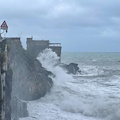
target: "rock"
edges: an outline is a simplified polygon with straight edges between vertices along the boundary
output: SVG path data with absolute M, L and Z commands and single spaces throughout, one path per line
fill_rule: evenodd
M 8 49 L 6 53 L 7 57 L 6 55 L 7 61 L 4 57 L 3 58 L 4 54 L 0 54 L 0 68 L 1 70 L 0 75 L 0 79 L 2 74 L 5 78 L 5 86 L 2 87 L 3 83 L 2 85 L 0 81 L 0 88 L 4 88 L 5 92 L 5 99 L 1 98 L 3 99 L 0 99 L 0 112 L 2 107 L 4 100 L 5 100 L 5 119 L 7 120 L 11 120 L 11 114 L 12 116 L 12 120 L 17 120 L 21 117 L 25 117 L 28 116 L 27 107 L 27 103 L 24 101 L 22 100 L 27 100 L 27 101 L 31 100 L 35 100 L 42 97 L 48 92 L 49 92 L 51 87 L 52 87 L 53 83 L 51 78 L 49 78 L 49 75 L 52 74 L 52 73 L 44 69 L 41 64 L 37 59 L 33 59 L 22 46 L 20 40 L 20 38 L 6 38 L 6 40 L 4 40 L 1 42 L 0 43 L 0 49 L 1 53 L 5 53 L 5 49 L 6 43 Z M 8 66 L 7 69 L 4 70 L 3 68 L 4 63 Z M 0 92 L 0 96 L 2 96 L 1 94 L 1 90 Z
M 68 71 L 68 74 L 76 74 L 78 71 L 80 74 L 81 71 L 79 69 L 78 64 L 74 63 L 71 63 L 67 65 L 65 64 L 60 65 L 66 70 Z
M 51 78 L 48 77 L 50 73 L 51 72 L 49 72 L 43 68 L 41 64 L 37 59 L 33 59 L 27 52 L 27 51 L 23 49 L 20 40 L 17 38 L 12 38 L 7 40 L 9 52 L 8 53 L 10 66 L 13 72 L 12 92 L 12 97 L 18 96 L 17 97 L 23 100 L 34 100 L 39 99 L 39 98 L 44 96 L 50 89 L 51 88 L 53 83 L 51 79 Z
M 52 87 L 53 83 L 51 78 L 49 78 L 49 76 L 51 73 L 43 68 L 41 64 L 37 59 L 33 59 L 22 46 L 19 38 L 8 38 L 7 40 L 6 38 L 8 49 L 8 62 L 10 70 L 9 73 L 12 72 L 11 74 L 7 74 L 7 80 L 8 91 L 6 97 L 7 95 L 6 110 L 6 118 L 10 119 L 11 118 L 10 116 L 12 113 L 12 120 L 17 120 L 21 117 L 25 117 L 28 116 L 27 109 L 27 103 L 24 101 L 34 100 L 38 99 L 42 97 L 48 92 L 49 92 L 51 87 Z M 11 105 L 10 103 L 11 100 Z M 13 76 L 10 76 L 11 75 Z

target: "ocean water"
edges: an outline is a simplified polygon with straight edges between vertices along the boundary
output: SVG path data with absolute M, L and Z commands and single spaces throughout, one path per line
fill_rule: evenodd
M 82 72 L 75 75 L 69 74 L 67 74 L 61 67 L 56 65 L 59 59 L 56 54 L 49 49 L 46 49 L 43 53 L 39 55 L 37 59 L 41 62 L 43 67 L 55 74 L 55 77 L 51 77 L 54 83 L 54 84 L 50 92 L 45 95 L 46 96 L 38 100 L 28 102 L 28 105 L 29 117 L 25 118 L 20 119 L 22 120 L 120 120 L 120 53 L 62 53 L 61 62 L 68 64 L 69 63 L 73 62 L 78 64 L 81 71 Z

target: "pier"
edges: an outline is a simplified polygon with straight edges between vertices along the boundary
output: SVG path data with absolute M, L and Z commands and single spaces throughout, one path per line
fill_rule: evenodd
M 27 50 L 35 59 L 38 55 L 38 54 L 47 48 L 53 49 L 51 50 L 56 53 L 60 58 L 61 56 L 61 52 L 62 46 L 61 48 L 61 43 L 50 43 L 50 41 L 48 40 L 33 40 L 33 38 L 27 38 Z

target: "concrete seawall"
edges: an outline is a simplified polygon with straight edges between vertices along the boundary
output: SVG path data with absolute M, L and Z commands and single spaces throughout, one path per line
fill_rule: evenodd
M 61 50 L 62 48 L 60 43 L 50 43 L 49 40 L 34 40 L 31 38 L 27 38 L 27 50 L 30 55 L 34 57 L 32 58 L 36 58 L 40 52 L 41 52 L 47 48 L 49 48 L 53 50 L 55 53 L 56 51 L 56 53 L 60 58 L 61 56 Z
M 49 41 L 34 41 L 30 39 L 27 40 L 27 51 L 23 48 L 19 37 L 12 37 L 10 38 L 5 38 L 4 41 L 1 37 L 0 46 L 0 120 L 18 120 L 20 116 L 21 117 L 25 117 L 28 115 L 27 110 L 27 105 L 25 101 L 25 100 L 29 101 L 30 100 L 35 100 L 42 97 L 48 92 L 49 92 L 53 84 L 52 79 L 48 76 L 52 74 L 52 73 L 43 68 L 40 62 L 36 59 L 37 55 L 45 49 L 47 48 L 51 48 L 54 52 L 56 52 L 58 56 L 61 56 L 61 46 L 57 46 L 53 43 L 49 43 Z
M 11 96 L 11 92 L 12 84 L 11 86 L 12 80 L 12 73 L 10 71 L 8 61 L 8 56 L 7 52 L 8 54 L 7 44 L 5 39 L 1 39 L 3 40 L 0 43 L 0 120 L 6 120 L 4 119 L 9 120 L 7 119 L 11 120 L 11 108 L 10 104 Z

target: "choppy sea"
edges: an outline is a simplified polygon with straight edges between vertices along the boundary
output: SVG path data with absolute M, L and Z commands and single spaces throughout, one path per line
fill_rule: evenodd
M 52 72 L 56 76 L 53 78 L 51 77 L 54 83 L 54 84 L 50 92 L 45 95 L 46 96 L 38 100 L 28 102 L 28 105 L 29 117 L 20 119 L 23 120 L 120 120 L 120 53 L 73 53 L 62 53 L 61 62 L 64 63 L 68 64 L 72 62 L 76 63 L 78 64 L 81 71 L 82 72 L 75 75 L 69 74 L 59 66 L 56 66 L 56 65 L 58 58 L 56 54 L 50 50 L 45 50 L 37 59 L 41 62 L 43 67 Z

